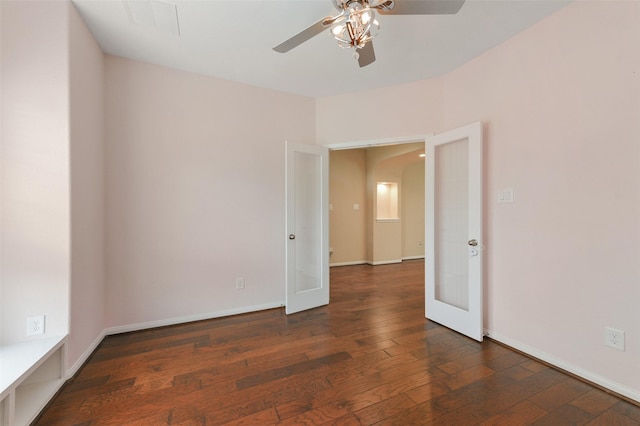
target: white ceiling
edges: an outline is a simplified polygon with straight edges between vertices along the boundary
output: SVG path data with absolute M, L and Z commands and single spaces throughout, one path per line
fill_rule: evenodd
M 374 42 L 377 61 L 361 69 L 349 50 L 340 49 L 327 31 L 285 54 L 274 52 L 273 47 L 324 17 L 337 14 L 332 0 L 162 0 L 131 0 L 72 0 L 105 53 L 262 87 L 309 96 L 317 97 L 404 83 L 443 75 L 565 6 L 572 0 L 467 0 L 457 15 L 379 16 L 380 31 Z M 175 5 L 179 26 L 179 36 L 159 26 L 133 22 L 130 3 L 136 3 L 141 7 Z

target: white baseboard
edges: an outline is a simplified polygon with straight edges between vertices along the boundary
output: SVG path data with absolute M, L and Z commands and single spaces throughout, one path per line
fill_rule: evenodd
M 107 328 L 102 331 L 87 348 L 76 362 L 66 372 L 66 379 L 73 377 L 93 353 L 106 336 L 116 334 L 147 329 L 157 327 L 180 324 L 189 322 L 228 316 L 276 308 L 284 306 L 285 302 L 274 302 L 271 303 L 221 311 L 210 313 L 187 316 L 127 325 Z
M 87 348 L 80 357 L 74 364 L 71 368 L 67 369 L 66 374 L 66 379 L 73 377 L 87 360 L 91 356 L 95 350 L 105 337 L 105 330 L 103 330 L 94 340 Z
M 237 308 L 214 312 L 186 316 L 146 322 L 113 327 L 110 327 L 104 330 L 105 335 L 110 335 L 147 329 L 152 328 L 179 324 L 234 315 L 247 313 L 276 308 L 285 306 L 284 300 L 270 303 L 245 307 Z
M 345 262 L 330 263 L 330 267 L 359 265 L 366 264 L 374 266 L 380 265 L 401 263 L 407 260 L 413 260 L 424 259 L 426 256 L 411 256 L 407 257 L 403 257 L 402 259 L 389 260 L 376 262 L 365 260 Z
M 621 384 L 612 381 L 589 371 L 583 369 L 571 363 L 555 357 L 551 355 L 494 332 L 490 330 L 485 330 L 485 335 L 492 339 L 554 366 L 575 375 L 588 381 L 598 385 L 638 402 L 640 402 L 640 391 L 629 388 Z
M 397 259 L 393 260 L 389 260 L 374 262 L 367 262 L 373 266 L 390 264 L 402 263 L 402 259 Z
M 423 255 L 420 255 L 416 256 L 411 256 L 403 257 L 402 259 L 403 261 L 408 260 L 414 260 L 423 259 L 426 257 Z
M 357 265 L 366 264 L 370 263 L 364 260 L 362 260 L 360 261 L 341 262 L 335 263 L 330 263 L 329 267 L 340 266 L 350 266 Z

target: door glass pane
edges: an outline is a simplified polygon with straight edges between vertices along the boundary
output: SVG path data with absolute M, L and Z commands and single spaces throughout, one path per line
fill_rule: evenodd
M 295 152 L 294 170 L 295 224 L 295 265 L 296 273 L 295 284 L 296 292 L 301 292 L 322 287 L 321 273 L 322 269 L 321 257 L 322 243 L 321 213 L 322 209 L 321 202 L 322 191 L 321 182 L 321 156 L 299 152 Z
M 435 298 L 440 301 L 465 310 L 469 308 L 468 291 L 468 264 L 469 260 L 467 239 L 468 235 L 468 140 L 464 139 L 435 147 L 435 231 L 435 257 L 434 261 L 435 275 Z

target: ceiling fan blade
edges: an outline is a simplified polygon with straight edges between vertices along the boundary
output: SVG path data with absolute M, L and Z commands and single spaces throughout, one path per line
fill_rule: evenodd
M 364 67 L 372 63 L 376 60 L 374 49 L 372 41 L 368 41 L 363 48 L 357 49 L 358 55 L 359 53 L 358 59 L 358 63 L 360 67 Z
M 458 12 L 466 0 L 394 0 L 390 3 L 394 6 L 389 10 L 390 1 L 384 1 L 375 7 L 379 10 L 380 14 L 387 15 L 423 15 L 454 14 Z
M 297 34 L 280 44 L 274 47 L 273 50 L 280 53 L 285 53 L 300 45 L 319 34 L 330 26 L 330 22 L 335 18 L 327 17 L 319 21 Z

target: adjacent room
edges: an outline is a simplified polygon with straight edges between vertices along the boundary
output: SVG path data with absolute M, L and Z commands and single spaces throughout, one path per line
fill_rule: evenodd
M 434 341 L 448 363 L 485 350 L 493 356 L 508 355 L 525 375 L 566 373 L 579 382 L 616 399 L 576 403 L 571 407 L 596 419 L 640 422 L 640 129 L 640 0 L 419 0 L 199 1 L 177 0 L 1 0 L 0 9 L 0 425 L 30 424 L 59 390 L 69 386 L 89 361 L 115 358 L 118 346 L 146 333 L 154 339 L 175 338 L 187 346 L 170 356 L 204 361 L 203 352 L 265 332 L 291 339 L 291 353 L 278 352 L 287 363 L 264 371 L 244 359 L 254 378 L 235 378 L 236 390 L 274 381 L 290 366 L 320 373 L 325 366 L 376 365 L 388 357 L 409 360 L 395 345 L 405 344 L 412 357 L 429 352 L 390 324 Z M 332 400 L 333 413 L 321 406 L 322 418 L 297 417 L 314 404 L 285 388 L 250 413 L 228 413 L 225 422 L 326 424 L 342 419 L 346 424 L 394 423 L 399 410 L 409 411 L 446 403 L 435 394 L 413 393 L 416 384 L 398 392 L 394 411 L 368 409 L 366 418 L 344 401 Z M 452 319 L 434 320 L 433 289 L 438 276 L 451 276 L 469 287 L 457 292 L 475 303 L 457 309 L 472 316 L 472 333 Z M 434 272 L 447 246 L 431 230 L 455 216 L 469 225 L 456 243 L 468 275 Z M 127 392 L 179 384 L 187 395 L 207 381 L 183 374 L 141 384 L 116 372 L 93 376 L 93 386 L 128 385 Z M 454 369 L 460 389 L 448 395 L 449 413 L 479 407 L 479 400 L 462 405 L 466 379 L 492 376 L 494 370 L 464 370 L 459 362 Z M 536 414 L 530 421 L 566 414 L 550 393 L 547 400 L 503 407 L 500 416 L 517 409 Z M 147 424 L 217 421 L 200 413 L 150 411 Z M 327 329 L 346 346 L 334 354 L 319 341 L 297 354 L 295 338 L 324 336 Z M 327 392 L 333 383 L 350 383 L 346 375 L 311 376 L 305 395 Z M 352 313 L 371 303 L 383 310 L 366 314 L 379 333 L 394 335 L 378 341 Z M 217 355 L 232 357 L 245 350 L 272 364 L 276 356 L 257 346 L 236 346 Z M 465 181 L 465 199 L 436 195 Z M 470 146 L 447 157 L 442 147 L 463 140 Z M 476 423 L 499 420 L 496 413 L 476 411 Z M 446 182 L 444 169 L 452 164 L 463 176 Z M 447 201 L 470 214 L 465 217 L 447 214 Z M 396 282 L 399 294 L 367 285 Z M 448 374 L 444 366 L 432 364 L 428 374 Z M 160 365 L 152 362 L 136 368 L 158 373 Z M 358 297 L 349 298 L 350 283 L 358 283 Z M 205 323 L 213 327 L 206 339 L 199 336 Z M 522 380 L 514 369 L 508 380 Z M 618 400 L 627 409 L 612 410 Z M 88 404 L 74 411 L 98 409 Z
M 411 142 L 402 144 L 330 151 L 329 215 L 330 267 L 363 264 L 379 265 L 424 258 L 425 212 L 425 165 L 424 142 Z

